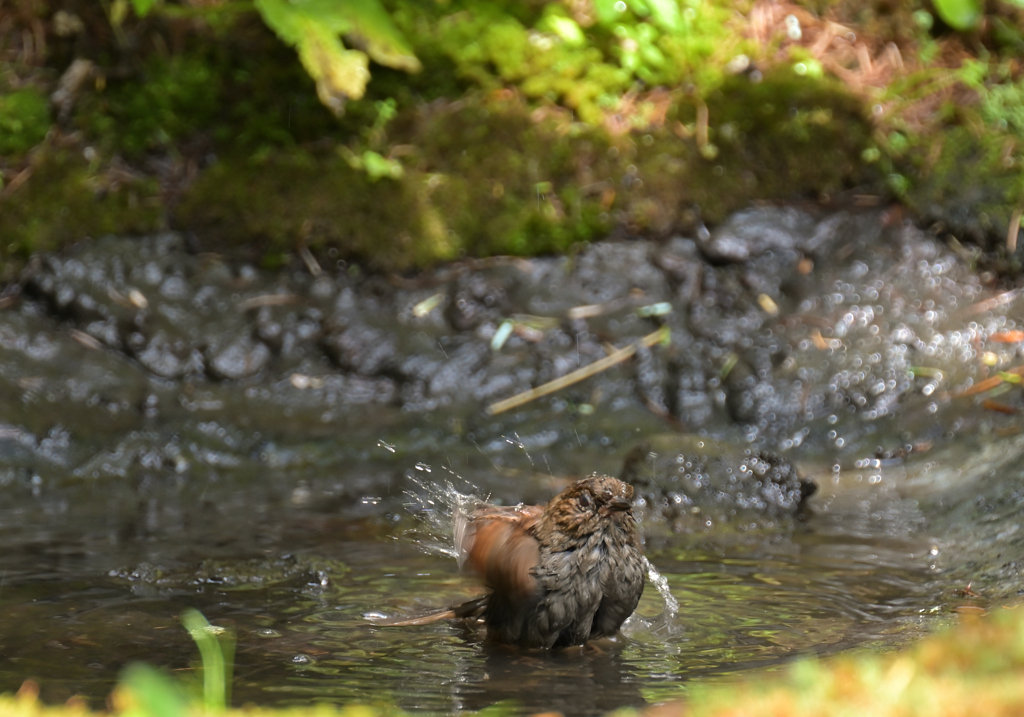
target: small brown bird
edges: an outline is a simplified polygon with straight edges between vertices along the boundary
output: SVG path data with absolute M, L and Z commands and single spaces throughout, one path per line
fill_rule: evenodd
M 416 618 L 382 623 L 390 625 L 421 625 L 447 618 L 484 618 L 489 639 L 518 646 L 547 648 L 580 645 L 591 639 L 614 635 L 636 606 L 644 588 L 644 562 L 632 507 L 633 487 L 614 477 L 594 475 L 571 484 L 545 506 L 503 507 L 485 504 L 455 516 L 455 542 L 461 564 L 483 578 L 488 594 L 455 607 Z

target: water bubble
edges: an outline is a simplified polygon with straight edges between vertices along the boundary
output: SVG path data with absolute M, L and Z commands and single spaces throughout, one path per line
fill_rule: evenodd
M 791 14 L 786 16 L 785 20 L 786 32 L 788 38 L 795 42 L 801 40 L 802 34 L 801 24 L 798 18 L 795 15 Z

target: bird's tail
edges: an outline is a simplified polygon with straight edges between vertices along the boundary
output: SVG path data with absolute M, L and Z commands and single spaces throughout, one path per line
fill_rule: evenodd
M 487 605 L 488 595 L 484 595 L 453 607 L 436 610 L 406 618 L 392 618 L 374 619 L 374 624 L 378 626 L 416 626 L 425 625 L 448 619 L 460 619 L 475 620 L 481 618 Z

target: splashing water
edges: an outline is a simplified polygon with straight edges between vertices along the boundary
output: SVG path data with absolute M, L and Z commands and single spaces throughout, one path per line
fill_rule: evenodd
M 475 493 L 479 490 L 456 474 L 451 474 L 466 485 L 468 492 L 460 492 L 449 479 L 442 482 L 429 481 L 412 474 L 408 476 L 418 489 L 405 491 L 410 500 L 406 505 L 407 510 L 419 519 L 419 526 L 404 533 L 426 552 L 461 560 L 455 529 L 456 515 L 470 513 L 488 501 L 488 496 L 482 497 Z M 657 623 L 671 623 L 679 612 L 679 601 L 672 595 L 667 580 L 647 558 L 643 556 L 643 562 L 648 578 L 663 599 L 664 609 L 657 619 Z
M 667 580 L 645 556 L 643 560 L 650 581 L 662 597 L 665 605 L 665 607 L 660 619 L 667 622 L 675 618 L 678 613 L 679 607 L 678 600 L 672 595 Z
M 425 480 L 411 473 L 408 478 L 419 489 L 405 491 L 410 501 L 405 504 L 408 511 L 419 520 L 418 526 L 405 532 L 404 537 L 409 538 L 425 552 L 460 559 L 455 533 L 455 515 L 469 513 L 486 502 L 487 496 L 481 497 L 475 493 L 476 488 L 453 473 L 455 477 L 466 485 L 468 492 L 460 492 L 450 480 L 440 481 Z

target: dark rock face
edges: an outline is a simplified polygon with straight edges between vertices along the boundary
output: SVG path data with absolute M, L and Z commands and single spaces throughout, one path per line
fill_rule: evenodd
M 311 275 L 302 263 L 272 273 L 215 256 L 190 254 L 181 237 L 169 234 L 139 239 L 102 239 L 63 256 L 37 258 L 26 270 L 19 286 L 26 323 L 40 316 L 65 326 L 81 345 L 89 343 L 143 369 L 149 377 L 178 382 L 275 382 L 321 393 L 333 412 L 347 405 L 388 404 L 406 411 L 429 411 L 452 405 L 471 412 L 575 371 L 665 326 L 671 332 L 668 344 L 638 349 L 634 358 L 531 405 L 531 409 L 646 410 L 678 429 L 719 434 L 738 425 L 746 443 L 791 448 L 808 422 L 820 421 L 838 429 L 847 421 L 877 423 L 928 401 L 935 381 L 913 371 L 922 365 L 961 386 L 982 378 L 959 312 L 983 296 L 982 279 L 936 240 L 913 227 L 888 223 L 881 212 L 837 212 L 822 219 L 799 209 L 765 207 L 738 213 L 705 238 L 611 241 L 586 246 L 572 257 L 471 259 L 406 278 L 366 275 L 348 270 Z M 917 425 L 892 438 L 904 444 L 912 433 L 928 438 L 943 428 Z M 9 343 L 32 345 L 29 335 Z
M 816 490 L 816 484 L 803 478 L 789 461 L 774 453 L 736 446 L 693 435 L 663 435 L 649 438 L 629 452 L 624 464 L 621 479 L 632 484 L 636 492 L 638 505 L 643 508 L 645 520 L 667 521 L 677 531 L 705 530 L 715 524 L 727 523 L 742 527 L 769 525 L 798 516 L 805 509 L 807 500 Z

